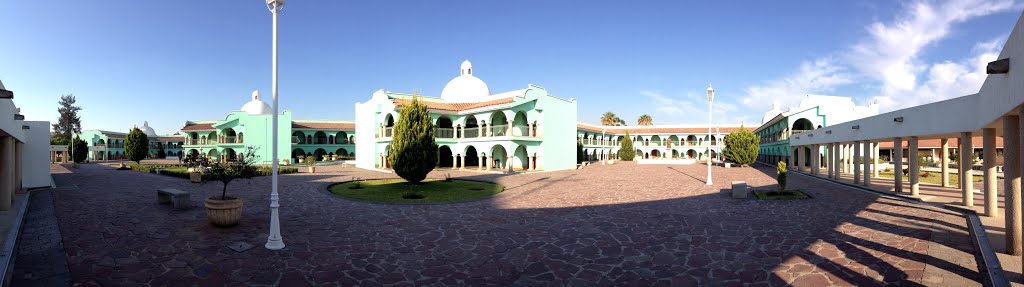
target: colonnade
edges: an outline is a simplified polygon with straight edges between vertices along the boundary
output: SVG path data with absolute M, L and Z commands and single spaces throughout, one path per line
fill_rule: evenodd
M 952 187 L 949 181 L 949 164 L 955 164 L 957 169 L 958 187 L 961 198 L 960 205 L 971 208 L 975 206 L 973 179 L 974 174 L 972 157 L 969 152 L 961 152 L 959 162 L 951 163 L 949 157 L 949 135 L 896 137 L 891 139 L 877 139 L 848 142 L 840 142 L 790 147 L 790 155 L 796 151 L 796 158 L 789 158 L 790 169 L 838 181 L 843 176 L 853 174 L 853 184 L 870 187 L 872 177 L 878 177 L 878 142 L 892 140 L 893 144 L 892 168 L 894 193 L 916 197 L 920 196 L 920 163 L 917 156 L 919 141 L 925 137 L 941 139 L 940 173 L 942 187 Z M 1004 115 L 1002 119 L 1004 171 L 1005 216 L 1007 253 L 1013 255 L 1022 255 L 1021 222 L 1021 156 L 1024 152 L 1021 144 L 1024 140 L 1020 131 L 1022 117 L 1015 115 Z M 983 202 L 982 215 L 990 217 L 998 216 L 998 188 L 996 164 L 997 134 L 996 128 L 988 127 L 981 129 L 984 161 L 981 171 L 983 175 L 983 186 L 982 190 Z M 958 133 L 959 151 L 972 151 L 974 131 Z M 810 148 L 815 156 L 809 159 L 805 158 L 804 148 Z M 904 181 L 909 182 L 909 191 L 904 191 Z M 817 162 L 823 155 L 827 160 L 825 164 Z M 903 152 L 905 147 L 911 154 L 905 156 Z M 828 172 L 822 173 L 819 167 L 825 167 Z M 809 160 L 810 170 L 805 169 Z M 907 179 L 903 177 L 906 168 Z M 1024 107 L 1019 111 L 1024 114 Z
M 24 150 L 24 143 L 18 141 L 13 136 L 0 136 L 0 211 L 4 211 L 9 210 L 12 206 L 14 194 L 22 189 L 23 178 L 22 169 L 22 154 Z
M 494 161 L 488 159 L 493 159 L 493 156 L 480 156 L 476 170 L 483 170 L 490 171 L 498 168 Z M 452 170 L 465 170 L 466 168 L 465 160 L 468 156 L 463 156 L 456 154 L 452 155 L 453 163 Z M 531 155 L 527 157 L 528 166 L 522 169 L 526 171 L 536 171 L 536 164 L 537 156 Z M 511 172 L 514 161 L 514 156 L 507 156 L 505 160 L 506 168 Z

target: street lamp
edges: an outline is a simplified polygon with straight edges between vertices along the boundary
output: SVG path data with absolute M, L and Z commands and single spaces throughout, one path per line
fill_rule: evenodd
M 271 201 L 270 205 L 271 209 L 271 218 L 269 234 L 265 248 L 273 250 L 278 250 L 285 247 L 280 231 L 279 214 L 278 173 L 278 71 L 277 30 L 278 14 L 283 8 L 285 0 L 266 0 L 267 8 L 271 11 L 273 16 L 272 41 L 272 93 L 273 103 L 272 108 L 273 112 L 272 117 L 272 186 Z
M 714 90 L 710 84 L 707 90 L 707 95 L 709 106 L 709 125 L 708 127 L 709 143 L 712 136 L 711 132 L 712 118 L 711 111 L 712 113 L 712 104 L 714 96 Z M 712 178 L 711 165 L 712 163 L 710 154 L 711 152 L 711 148 L 710 144 L 708 148 L 707 159 L 707 176 L 706 185 L 713 185 Z

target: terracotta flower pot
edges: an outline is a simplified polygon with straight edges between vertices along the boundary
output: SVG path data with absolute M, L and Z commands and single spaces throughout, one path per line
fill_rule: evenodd
M 192 172 L 188 175 L 190 176 L 190 181 L 193 183 L 199 183 L 203 180 L 202 179 L 201 173 L 197 172 Z
M 207 209 L 208 218 L 211 224 L 215 225 L 215 226 L 228 227 L 236 225 L 240 222 L 243 204 L 242 200 L 238 198 L 228 197 L 224 200 L 221 200 L 219 196 L 214 196 L 206 200 L 205 205 Z
M 308 173 L 315 173 L 315 166 L 308 166 Z

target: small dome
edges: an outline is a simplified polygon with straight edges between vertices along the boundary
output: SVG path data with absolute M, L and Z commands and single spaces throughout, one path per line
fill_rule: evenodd
M 155 130 L 148 125 L 148 121 L 144 121 L 144 125 L 140 128 L 148 137 L 153 137 L 157 136 Z
M 240 110 L 252 115 L 268 115 L 273 113 L 272 108 L 261 100 L 261 95 L 258 90 L 252 93 L 252 100 L 246 103 Z
M 483 81 L 472 75 L 472 64 L 467 60 L 462 63 L 460 69 L 460 75 L 447 83 L 443 89 L 441 95 L 442 100 L 449 102 L 474 102 L 485 101 L 490 94 L 489 89 Z

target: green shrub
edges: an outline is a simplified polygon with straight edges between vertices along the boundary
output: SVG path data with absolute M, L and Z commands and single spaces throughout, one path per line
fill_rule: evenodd
M 780 161 L 777 166 L 777 172 L 778 190 L 781 192 L 786 190 L 787 181 L 787 177 L 786 172 L 787 174 L 786 163 L 781 161 Z
M 411 183 L 416 184 L 422 181 L 430 171 L 434 169 L 438 156 L 438 146 L 435 141 L 433 121 L 425 105 L 420 103 L 418 97 L 414 97 L 410 103 L 401 109 L 398 120 L 394 127 L 394 134 L 391 142 L 390 151 L 387 159 L 396 174 Z
M 636 152 L 633 146 L 633 142 L 628 130 L 627 130 L 623 141 L 620 142 L 620 148 L 618 152 L 618 159 L 626 161 L 631 161 L 636 157 Z
M 74 155 L 72 159 L 75 163 L 79 163 L 83 162 L 87 159 L 88 151 L 88 144 L 78 136 L 74 137 L 73 145 L 69 143 L 68 151 Z
M 138 163 L 148 155 L 149 147 L 149 141 L 147 135 L 135 126 L 125 138 L 124 151 L 125 158 Z
M 757 135 L 746 129 L 741 125 L 740 129 L 729 134 L 724 138 L 725 146 L 723 153 L 726 159 L 733 161 L 739 165 L 744 166 L 753 163 L 757 158 L 759 151 L 759 139 Z

